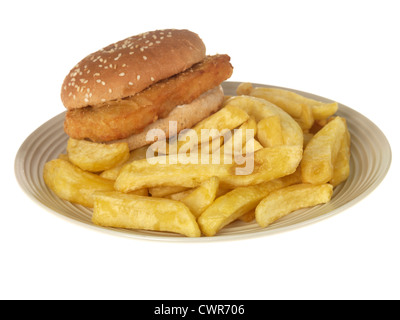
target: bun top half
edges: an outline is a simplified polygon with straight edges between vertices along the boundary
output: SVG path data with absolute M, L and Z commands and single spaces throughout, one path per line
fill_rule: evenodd
M 121 99 L 135 94 L 145 89 L 158 81 L 168 78 L 185 70 L 204 59 L 206 55 L 206 49 L 204 43 L 197 34 L 187 30 L 166 29 L 143 33 L 112 44 L 86 57 L 75 66 L 66 77 L 63 83 L 61 91 L 61 98 L 65 107 L 69 110 L 103 103 L 107 101 Z

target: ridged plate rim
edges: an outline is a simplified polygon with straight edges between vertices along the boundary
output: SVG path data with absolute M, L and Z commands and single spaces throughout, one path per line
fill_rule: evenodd
M 52 213 L 70 222 L 98 231 L 135 239 L 170 242 L 205 242 L 227 240 L 237 240 L 270 235 L 287 231 L 314 223 L 340 213 L 360 201 L 368 195 L 383 181 L 389 170 L 392 159 L 392 154 L 389 142 L 382 131 L 369 119 L 351 108 L 339 103 L 339 109 L 337 114 L 346 118 L 352 139 L 351 160 L 351 171 L 349 179 L 337 187 L 330 203 L 306 209 L 299 210 L 283 218 L 266 228 L 262 229 L 254 222 L 248 223 L 237 221 L 226 227 L 213 237 L 188 238 L 173 233 L 98 227 L 90 221 L 91 213 L 90 209 L 59 199 L 45 184 L 42 176 L 44 163 L 55 158 L 61 153 L 65 152 L 67 137 L 63 130 L 63 124 L 65 112 L 59 114 L 42 125 L 29 135 L 24 141 L 16 154 L 14 168 L 16 178 L 21 188 L 33 201 Z M 314 94 L 292 89 L 256 83 L 255 86 L 280 88 L 293 91 L 313 99 L 328 102 L 334 101 Z M 223 85 L 225 95 L 235 95 L 235 90 L 241 82 L 225 81 Z

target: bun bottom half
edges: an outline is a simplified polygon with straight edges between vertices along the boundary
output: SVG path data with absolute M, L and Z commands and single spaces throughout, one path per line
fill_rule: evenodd
M 113 141 L 108 143 L 123 142 L 128 143 L 129 149 L 134 150 L 156 142 L 158 140 L 147 140 L 147 133 L 153 129 L 159 129 L 165 132 L 166 138 L 170 138 L 170 134 L 178 133 L 185 129 L 191 128 L 199 122 L 217 111 L 221 108 L 224 98 L 224 93 L 221 86 L 217 86 L 201 95 L 191 103 L 175 107 L 165 118 L 159 119 L 145 128 L 141 133 L 135 134 L 127 138 Z M 176 131 L 170 132 L 170 121 L 176 122 Z

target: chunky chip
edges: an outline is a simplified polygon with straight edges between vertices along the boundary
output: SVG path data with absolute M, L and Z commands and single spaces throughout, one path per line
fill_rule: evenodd
M 321 120 L 329 118 L 337 112 L 338 108 L 338 102 L 323 102 L 308 98 L 289 90 L 278 88 L 273 88 L 259 87 L 253 88 L 252 84 L 248 83 L 242 83 L 237 89 L 237 94 L 244 94 L 264 99 L 271 102 L 284 110 L 288 113 L 295 119 L 304 119 L 304 117 L 310 117 L 310 115 L 304 114 L 309 111 L 304 109 L 304 105 L 310 108 L 312 114 L 312 118 L 316 120 Z
M 160 158 L 158 163 L 149 163 L 147 159 L 132 162 L 124 166 L 119 175 L 115 183 L 116 190 L 123 192 L 128 192 L 144 188 L 165 187 L 163 186 L 193 188 L 198 186 L 203 182 L 215 176 L 219 178 L 222 186 L 226 188 L 234 188 L 240 186 L 252 185 L 275 179 L 293 173 L 301 161 L 302 153 L 302 147 L 292 146 L 281 146 L 272 148 L 264 148 L 244 158 L 244 165 L 239 165 L 235 163 L 227 164 L 213 164 L 211 158 L 209 164 L 193 163 L 183 163 L 185 155 L 171 156 L 165 156 Z M 251 172 L 246 175 L 246 168 L 249 163 L 254 165 Z
M 216 197 L 218 191 L 219 185 L 219 180 L 217 177 L 213 177 L 208 180 L 202 183 L 199 187 L 192 191 L 181 200 L 190 210 L 196 218 L 200 216 L 204 211 L 208 207 L 212 204 Z
M 154 197 L 165 197 L 169 195 L 178 193 L 189 190 L 187 189 L 189 188 L 181 187 L 174 187 L 167 186 L 163 187 L 154 187 L 149 189 L 149 193 Z
M 281 126 L 280 117 L 277 115 L 271 116 L 263 119 L 258 122 L 257 127 L 258 128 L 257 133 L 257 138 L 263 147 L 271 147 L 276 146 L 283 145 L 282 127 Z
M 62 199 L 88 207 L 92 208 L 94 204 L 93 195 L 96 191 L 114 191 L 114 182 L 104 178 L 100 177 L 97 175 L 83 170 L 69 162 L 63 159 L 55 159 L 46 163 L 44 167 L 43 177 L 47 186 Z
M 127 143 L 100 144 L 84 140 L 78 140 L 70 138 L 67 144 L 67 151 L 69 160 L 74 164 L 83 170 L 94 172 L 99 172 L 110 169 L 123 163 L 129 159 L 129 148 Z
M 94 224 L 107 227 L 111 227 L 160 231 L 164 231 L 178 233 L 190 237 L 199 237 L 201 233 L 195 218 L 188 208 L 182 202 L 160 198 L 145 197 L 134 195 L 130 195 L 117 192 L 99 192 L 94 195 L 94 207 L 92 220 Z
M 340 148 L 338 154 L 334 163 L 332 179 L 328 182 L 335 187 L 344 181 L 349 177 L 350 173 L 350 160 L 351 154 L 350 150 L 351 144 L 351 137 L 346 124 L 346 130 L 342 140 Z
M 256 208 L 255 215 L 257 223 L 262 227 L 266 227 L 275 221 L 298 209 L 309 207 L 329 202 L 333 192 L 333 187 L 329 184 L 318 185 L 304 184 L 297 184 L 272 192 L 260 202 Z
M 304 151 L 303 158 L 301 163 L 302 177 L 304 183 L 321 184 L 329 182 L 332 179 L 334 170 L 334 165 L 340 149 L 346 130 L 346 124 L 344 119 L 340 117 L 337 117 L 328 123 L 311 138 Z

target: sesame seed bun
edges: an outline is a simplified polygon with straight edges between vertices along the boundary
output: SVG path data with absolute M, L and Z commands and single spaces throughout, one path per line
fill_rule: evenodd
M 65 107 L 70 110 L 103 103 L 107 101 L 121 99 L 135 94 L 157 82 L 184 71 L 205 58 L 206 50 L 203 42 L 197 34 L 187 30 L 166 29 L 144 33 L 112 44 L 86 57 L 74 67 L 66 77 L 62 85 L 61 98 Z

